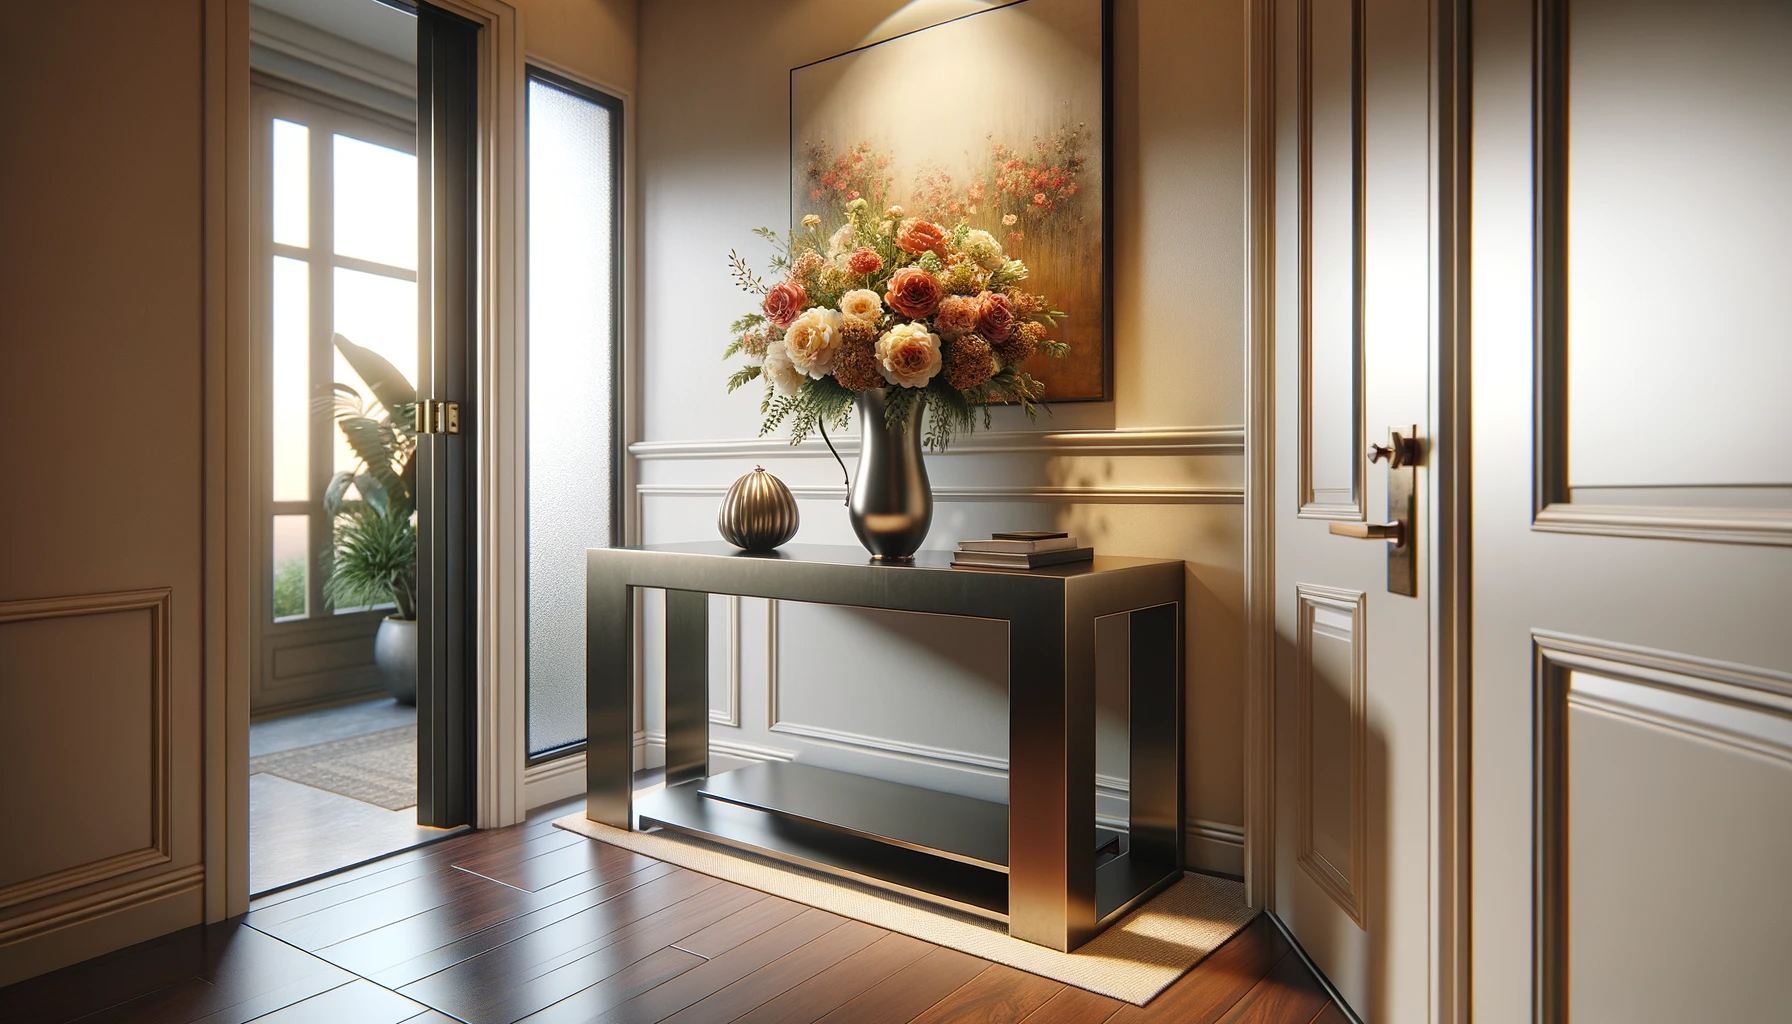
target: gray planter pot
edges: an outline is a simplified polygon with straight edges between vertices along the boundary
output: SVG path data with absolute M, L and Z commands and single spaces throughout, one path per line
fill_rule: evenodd
M 414 704 L 416 699 L 417 645 L 417 621 L 388 617 L 381 622 L 375 637 L 374 654 L 375 665 L 388 692 L 401 704 Z

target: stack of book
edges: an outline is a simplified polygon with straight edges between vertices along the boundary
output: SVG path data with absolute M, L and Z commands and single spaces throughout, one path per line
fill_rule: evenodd
M 953 567 L 982 568 L 1027 569 L 1091 560 L 1094 548 L 1079 546 L 1076 539 L 1064 533 L 1040 532 L 993 533 L 991 539 L 961 541 L 951 563 Z

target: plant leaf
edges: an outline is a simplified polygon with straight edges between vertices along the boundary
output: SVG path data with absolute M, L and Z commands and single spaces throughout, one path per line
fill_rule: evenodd
M 402 407 L 415 404 L 417 400 L 416 388 L 397 368 L 377 352 L 354 343 L 340 333 L 334 333 L 332 342 L 343 354 L 348 363 L 370 388 L 392 418 L 397 419 L 402 415 Z

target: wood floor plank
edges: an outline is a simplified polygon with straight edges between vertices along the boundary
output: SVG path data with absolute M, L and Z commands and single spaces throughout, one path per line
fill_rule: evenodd
M 756 903 L 688 936 L 683 937 L 676 943 L 679 947 L 708 959 L 713 958 L 797 915 L 810 908 L 771 895 Z
M 631 863 L 642 864 L 649 859 L 626 850 L 573 835 L 574 843 L 541 853 L 507 862 L 455 863 L 458 869 L 478 874 L 516 888 L 534 892 L 583 872 L 603 867 L 614 869 L 618 864 Z
M 640 871 L 590 871 L 532 893 L 495 883 L 468 896 L 315 951 L 320 957 L 369 978 L 515 918 L 520 918 L 575 898 L 568 913 L 594 905 L 667 874 L 667 867 L 640 857 Z M 394 988 L 387 979 L 375 978 Z
M 1335 1001 L 1329 1001 L 1314 1018 L 1311 1024 L 1350 1024 L 1350 1020 L 1346 1013 L 1341 1009 Z
M 256 1019 L 257 1024 L 398 1024 L 415 1017 L 429 1009 L 402 996 L 364 980 L 357 980 L 283 1008 Z
M 683 870 L 662 862 L 642 871 L 472 933 L 368 974 L 371 979 L 387 987 L 399 989 L 582 912 L 656 879 Z
M 1218 1020 L 1264 978 L 1289 950 L 1285 939 L 1267 917 L 1260 916 L 1144 1007 L 1123 1006 L 1107 1024 L 1210 1024 Z
M 866 990 L 920 959 L 937 946 L 897 933 L 889 933 L 858 952 L 769 1000 L 736 1020 L 734 1024 L 810 1024 Z
M 1222 1024 L 1308 1024 L 1329 1003 L 1329 996 L 1300 957 L 1290 950 L 1275 967 L 1220 1020 Z
M 846 921 L 819 937 L 774 960 L 664 1019 L 669 1024 L 727 1024 L 864 949 L 890 933 L 858 921 Z
M 811 941 L 840 927 L 838 917 L 818 910 L 807 911 L 651 990 L 588 1018 L 594 1024 L 655 1024 Z
M 207 943 L 210 931 L 196 926 L 160 937 L 0 989 L 0 1018 L 11 1024 L 53 1024 L 98 1011 L 176 985 L 203 973 L 207 965 Z
M 634 998 L 706 962 L 703 958 L 674 947 L 668 947 L 657 951 L 603 980 L 525 1018 L 529 1024 L 553 1024 L 557 1022 L 587 1021 L 604 1010 Z
M 571 850 L 581 852 L 595 860 L 609 850 L 624 852 L 615 847 L 596 843 L 582 836 L 557 828 L 548 830 L 524 842 L 500 849 L 480 847 L 470 848 L 449 861 L 454 867 L 503 881 L 505 875 L 511 874 L 530 861 Z
M 998 964 L 991 964 L 984 971 L 913 1018 L 913 1024 L 1018 1024 L 1065 988 L 1064 984 Z
M 483 891 L 500 884 L 477 875 L 450 869 L 417 877 L 349 902 L 341 903 L 289 920 L 271 924 L 250 914 L 250 926 L 305 950 L 316 951 L 459 900 L 475 898 Z
M 842 1004 L 820 1020 L 825 1024 L 904 1024 L 979 974 L 988 966 L 988 962 L 950 948 L 936 947 L 914 963 Z
M 580 938 L 576 930 L 541 940 L 538 932 L 401 989 L 405 994 L 472 1024 L 514 1021 L 597 984 L 686 935 L 763 897 L 758 892 L 722 883 L 649 914 L 638 914 L 630 921 L 604 920 L 606 904 L 594 909 L 589 927 L 603 932 L 568 947 L 567 937 Z M 626 895 L 611 903 L 627 901 Z
M 1102 1024 L 1128 1003 L 1072 986 L 1067 986 L 1032 1014 L 1024 1018 L 1024 1024 Z

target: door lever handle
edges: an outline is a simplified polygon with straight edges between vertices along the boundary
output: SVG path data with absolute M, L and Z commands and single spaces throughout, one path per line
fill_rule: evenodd
M 1337 522 L 1329 524 L 1330 534 L 1357 539 L 1392 540 L 1397 547 L 1405 544 L 1405 523 L 1397 520 L 1391 523 L 1359 523 Z

